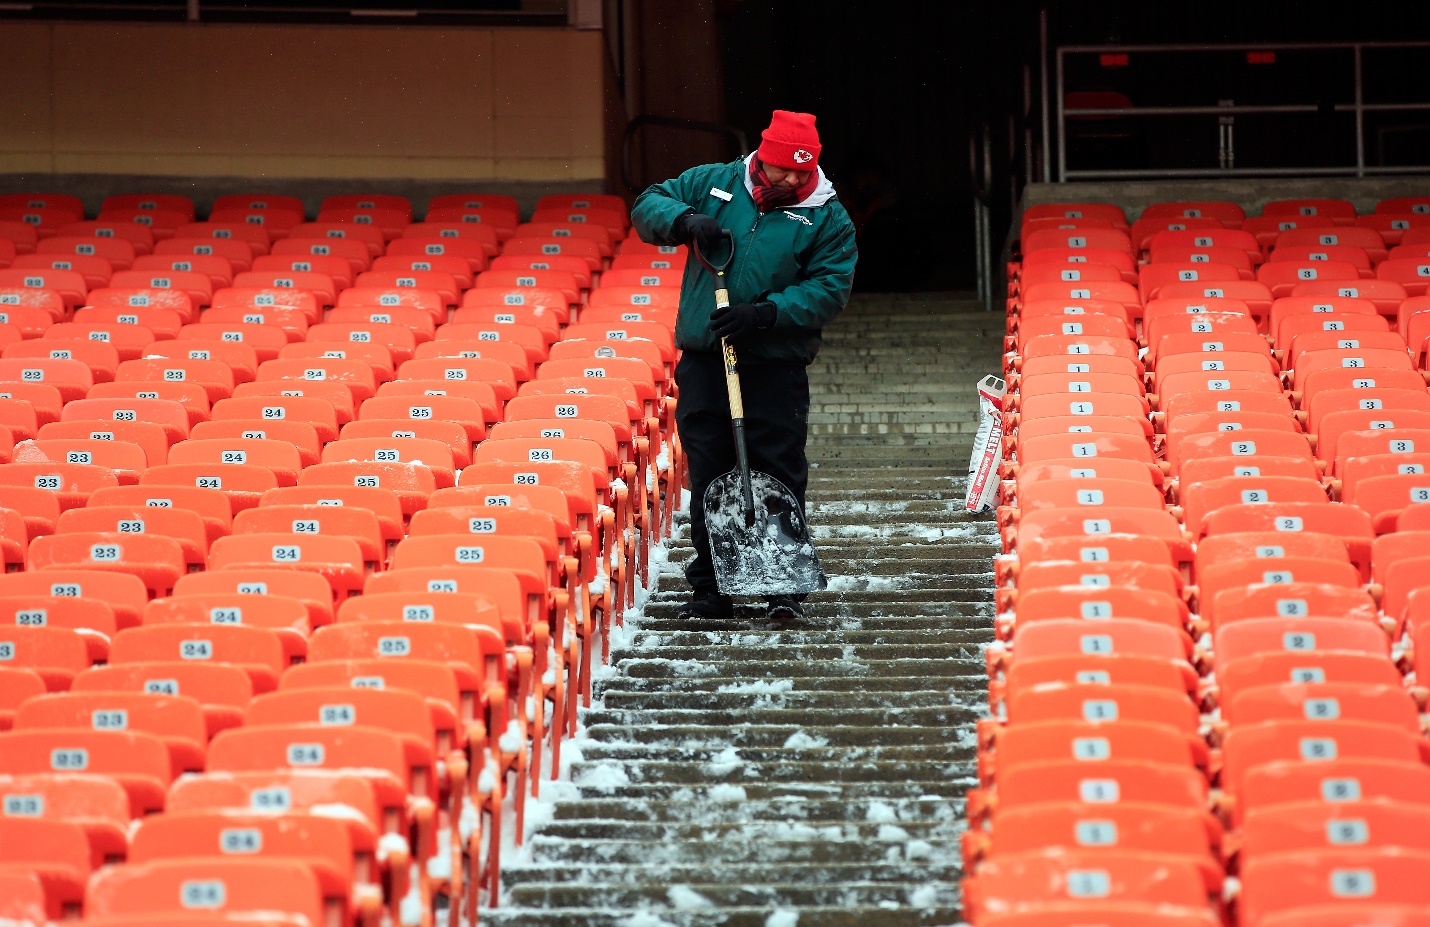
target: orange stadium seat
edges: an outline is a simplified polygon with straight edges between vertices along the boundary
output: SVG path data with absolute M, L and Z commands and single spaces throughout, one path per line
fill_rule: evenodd
M 1088 249 L 1104 249 L 1133 254 L 1134 248 L 1126 230 L 1108 227 L 1079 229 L 1039 228 L 1024 236 L 1021 245 L 1024 254 L 1048 248 L 1064 248 L 1076 251 Z
M 1319 297 L 1336 296 L 1368 300 L 1374 304 L 1380 313 L 1389 316 L 1395 315 L 1399 306 L 1408 296 L 1404 286 L 1397 281 L 1384 279 L 1362 279 L 1358 280 L 1336 279 L 1302 280 L 1293 286 L 1290 295 Z
M 965 914 L 979 924 L 993 911 L 1035 910 L 1048 902 L 1066 902 L 1084 898 L 1105 899 L 1111 894 L 1121 900 L 1181 909 L 1210 908 L 1204 877 L 1196 861 L 1162 855 L 1078 850 L 1058 855 L 1013 854 L 984 861 L 963 883 Z
M 1295 217 L 1324 217 L 1332 219 L 1338 225 L 1352 225 L 1356 215 L 1355 206 L 1347 200 L 1302 198 L 1271 201 L 1263 206 L 1261 215 L 1268 217 L 1290 216 Z
M 1422 849 L 1382 846 L 1352 849 L 1343 847 L 1308 849 L 1292 853 L 1247 856 L 1242 869 L 1242 891 L 1238 903 L 1243 924 L 1269 924 L 1269 916 L 1278 912 L 1292 917 L 1310 906 L 1333 905 L 1354 917 L 1357 904 L 1413 906 L 1422 910 L 1430 898 L 1430 892 L 1411 875 L 1430 860 L 1430 853 Z
M 17 256 L 7 266 L 15 270 L 76 272 L 81 275 L 87 288 L 91 289 L 106 286 L 115 271 L 111 262 L 105 258 L 78 254 L 63 254 L 42 253 Z
M 601 269 L 603 260 L 598 243 L 585 239 L 537 239 L 524 238 L 510 240 L 504 247 L 502 255 L 492 259 L 488 269 L 495 271 L 553 271 L 568 272 L 574 275 L 578 286 L 584 289 L 591 287 L 593 273 Z M 567 243 L 550 244 L 563 241 Z
M 83 214 L 74 212 L 70 206 L 52 206 L 2 205 L 0 209 L 0 221 L 11 222 L 27 226 L 34 230 L 39 238 L 54 236 L 59 228 L 83 220 Z
M 321 272 L 323 266 L 331 266 L 337 270 L 337 264 L 329 264 L 331 258 L 346 261 L 346 269 L 338 272 L 350 283 L 358 274 L 370 269 L 373 259 L 367 244 L 356 240 L 329 238 L 284 238 L 272 244 L 270 254 L 291 261 L 316 259 L 323 263 L 309 269 Z M 299 270 L 290 264 L 289 270 Z
M 1263 251 L 1253 235 L 1239 228 L 1239 225 L 1228 225 L 1224 228 L 1207 228 L 1163 229 L 1155 233 L 1144 250 L 1155 253 L 1162 249 L 1181 249 L 1191 253 L 1212 249 L 1240 250 L 1253 265 L 1264 261 Z M 1143 219 L 1149 218 L 1144 211 Z
M 102 870 L 89 884 L 84 895 L 87 916 L 126 927 L 146 923 L 163 923 L 196 910 L 217 913 L 225 924 L 260 918 L 279 927 L 321 923 L 324 917 L 322 886 L 312 868 L 281 859 L 249 859 L 212 856 L 138 863 Z
M 429 213 L 424 222 L 410 224 L 404 231 L 402 237 L 420 240 L 425 242 L 435 240 L 464 240 L 478 244 L 487 258 L 496 256 L 500 249 L 500 243 L 514 236 L 518 222 L 516 217 L 504 212 L 493 213 L 482 210 L 464 210 L 443 208 Z
M 1117 269 L 1123 281 L 1135 284 L 1137 279 L 1137 267 L 1133 255 L 1126 251 L 1104 248 L 1090 248 L 1045 247 L 1025 253 L 1018 275 L 1021 279 L 1022 271 L 1039 267 L 1056 266 L 1067 269 L 1089 264 L 1107 265 Z M 684 270 L 685 262 L 676 263 L 666 260 L 658 260 L 662 255 L 648 256 L 627 255 L 617 257 L 612 263 L 612 270 L 673 270 L 678 273 Z
M 295 240 L 352 240 L 362 243 L 367 247 L 370 257 L 377 257 L 382 253 L 387 238 L 381 229 L 371 225 L 342 221 L 316 221 L 297 224 L 290 229 L 288 237 Z
M 1181 217 L 1186 218 L 1214 218 L 1224 223 L 1227 228 L 1237 228 L 1246 218 L 1243 208 L 1236 203 L 1225 201 L 1174 201 L 1148 204 L 1141 213 L 1141 218 Z
M 1068 202 L 1036 205 L 1024 209 L 1023 222 L 1041 219 L 1073 219 L 1094 218 L 1107 221 L 1118 227 L 1127 228 L 1126 215 L 1121 207 L 1113 204 L 1081 202 Z
M 293 254 L 289 248 L 284 248 L 285 253 L 272 253 L 254 259 L 251 270 L 256 273 L 274 272 L 279 274 L 300 273 L 313 273 L 324 274 L 331 278 L 338 292 L 354 284 L 355 274 L 351 263 L 342 256 L 305 253 Z
M 0 864 L 4 871 L 31 875 L 42 890 L 38 898 L 40 910 L 35 923 L 71 917 L 81 909 L 86 881 L 90 873 L 89 847 L 85 832 L 78 824 L 56 820 L 10 816 L 0 819 Z M 14 886 L 14 882 L 6 881 L 7 889 Z M 18 899 L 6 899 L 6 906 Z

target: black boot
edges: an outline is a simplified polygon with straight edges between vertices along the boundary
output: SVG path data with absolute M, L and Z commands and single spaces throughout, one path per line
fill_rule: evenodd
M 787 621 L 797 621 L 804 618 L 804 613 L 801 602 L 798 598 L 786 595 L 769 596 L 766 617 L 772 620 Z
M 702 619 L 728 619 L 733 617 L 733 603 L 731 598 L 713 589 L 697 588 L 688 603 L 680 608 L 679 617 L 683 619 L 697 618 Z

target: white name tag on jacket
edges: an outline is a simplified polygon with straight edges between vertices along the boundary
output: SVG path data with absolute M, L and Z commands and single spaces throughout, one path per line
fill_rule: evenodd
M 712 187 L 710 191 L 710 195 L 714 196 L 726 202 L 732 201 L 732 194 L 716 187 Z

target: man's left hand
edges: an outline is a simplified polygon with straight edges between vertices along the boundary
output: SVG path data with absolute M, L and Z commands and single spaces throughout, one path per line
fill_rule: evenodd
M 710 316 L 710 331 L 718 337 L 732 340 L 740 338 L 754 331 L 770 329 L 776 320 L 776 309 L 772 303 L 759 303 L 753 304 L 744 303 L 716 308 Z

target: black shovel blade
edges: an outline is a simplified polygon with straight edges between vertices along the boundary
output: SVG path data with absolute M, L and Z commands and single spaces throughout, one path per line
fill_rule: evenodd
M 723 594 L 733 596 L 799 595 L 826 589 L 827 583 L 798 501 L 788 488 L 766 473 L 750 471 L 754 510 L 753 524 L 747 525 L 739 472 L 732 471 L 714 479 L 704 494 L 705 517 L 718 589 Z

